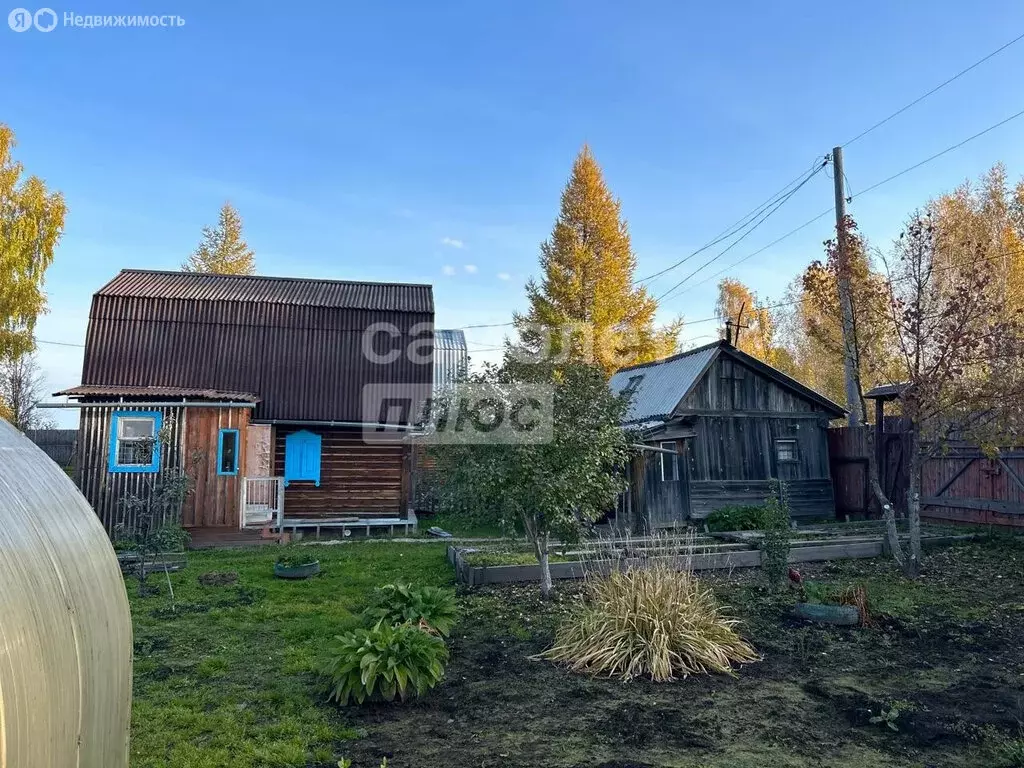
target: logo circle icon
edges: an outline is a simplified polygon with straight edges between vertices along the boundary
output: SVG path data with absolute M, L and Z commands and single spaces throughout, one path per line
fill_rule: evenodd
M 25 32 L 33 26 L 33 16 L 32 12 L 24 8 L 16 8 L 9 12 L 8 19 L 9 27 L 16 32 Z
M 57 16 L 54 10 L 49 8 L 41 8 L 35 12 L 33 19 L 35 27 L 41 32 L 48 32 L 53 30 L 57 25 Z

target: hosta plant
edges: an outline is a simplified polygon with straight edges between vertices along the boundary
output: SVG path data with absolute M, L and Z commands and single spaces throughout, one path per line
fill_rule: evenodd
M 436 686 L 443 677 L 448 652 L 443 640 L 410 624 L 392 625 L 386 622 L 381 622 L 369 629 L 360 628 L 337 637 L 320 669 L 329 687 L 328 699 L 345 706 L 352 701 L 362 704 L 366 700 L 392 701 L 396 698 L 404 701 L 411 696 L 419 696 Z
M 376 590 L 373 601 L 363 614 L 368 624 L 384 623 L 395 624 L 411 623 L 429 631 L 444 636 L 449 635 L 457 618 L 457 607 L 454 593 L 450 590 L 427 586 L 412 586 L 405 584 L 388 584 Z

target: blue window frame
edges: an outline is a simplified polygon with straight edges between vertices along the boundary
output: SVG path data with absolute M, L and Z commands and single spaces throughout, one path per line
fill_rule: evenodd
M 147 473 L 158 472 L 160 467 L 161 448 L 158 435 L 162 425 L 162 413 L 158 411 L 130 411 L 122 410 L 113 412 L 111 419 L 108 460 L 108 470 L 112 473 Z
M 318 488 L 320 484 L 321 456 L 321 436 L 305 430 L 289 434 L 285 439 L 285 466 L 284 481 L 286 486 L 293 481 L 313 481 Z
M 238 474 L 239 466 L 239 444 L 240 434 L 238 429 L 228 428 L 219 429 L 217 460 L 217 475 L 233 476 Z

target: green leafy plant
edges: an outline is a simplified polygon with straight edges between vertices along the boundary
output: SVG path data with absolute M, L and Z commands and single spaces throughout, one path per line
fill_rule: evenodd
M 339 760 L 337 764 L 338 768 L 352 768 L 352 761 L 344 757 Z M 386 757 L 383 757 L 379 768 L 388 768 L 388 761 Z
M 761 566 L 763 574 L 770 585 L 775 588 L 782 585 L 787 575 L 790 546 L 790 513 L 787 487 L 782 481 L 772 480 L 770 494 L 764 507 L 764 536 L 761 543 Z
M 450 590 L 428 586 L 420 587 L 399 583 L 386 585 L 376 590 L 371 604 L 364 612 L 364 617 L 368 623 L 374 624 L 384 622 L 392 625 L 410 623 L 447 637 L 457 620 L 457 606 L 454 593 Z
M 898 721 L 902 713 L 913 710 L 914 706 L 912 703 L 904 701 L 894 701 L 890 706 L 881 710 L 880 714 L 868 719 L 871 724 L 884 725 L 894 732 L 899 732 Z
M 566 618 L 556 632 L 555 646 L 541 655 L 552 660 L 567 663 L 572 670 L 630 680 L 639 677 L 649 677 L 655 681 L 666 681 L 696 673 L 734 673 L 732 664 L 752 662 L 760 659 L 753 648 L 735 632 L 738 621 L 725 617 L 711 590 L 702 586 L 691 571 L 668 564 L 652 563 L 614 571 L 608 576 L 590 578 L 584 600 Z
M 709 531 L 715 532 L 728 531 L 738 531 L 759 530 L 765 527 L 765 506 L 727 506 L 715 510 L 706 518 L 705 523 Z
M 448 651 L 443 640 L 410 624 L 390 625 L 384 621 L 369 629 L 360 628 L 336 637 L 336 641 L 320 670 L 328 685 L 328 699 L 345 706 L 352 700 L 360 704 L 367 700 L 393 701 L 396 697 L 403 701 L 410 696 L 419 696 L 436 686 L 443 677 Z
M 300 547 L 285 547 L 279 554 L 275 562 L 282 567 L 289 568 L 293 568 L 311 564 L 317 560 L 315 556 L 308 552 L 304 552 Z

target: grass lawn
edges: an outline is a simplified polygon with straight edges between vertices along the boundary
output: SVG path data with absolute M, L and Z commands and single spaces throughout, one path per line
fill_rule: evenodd
M 873 629 L 824 628 L 789 618 L 792 596 L 766 593 L 752 570 L 706 576 L 765 659 L 740 670 L 738 677 L 693 678 L 666 684 L 616 682 L 579 676 L 529 657 L 549 646 L 557 622 L 579 590 L 563 583 L 555 601 L 541 602 L 533 585 L 483 589 L 460 597 L 463 616 L 451 639 L 452 656 L 444 683 L 417 702 L 340 709 L 324 703 L 309 669 L 333 633 L 351 626 L 373 587 L 396 579 L 443 586 L 452 582 L 442 545 L 367 543 L 315 548 L 324 566 L 323 576 L 293 584 L 272 579 L 273 550 L 190 553 L 188 570 L 172 575 L 177 608 L 172 612 L 165 583 L 161 595 L 138 600 L 130 583 L 136 631 L 132 766 L 186 768 L 272 766 L 334 768 L 342 755 L 353 758 L 355 768 L 376 768 L 384 755 L 395 768 L 454 766 L 564 768 L 770 768 L 935 766 L 1021 768 L 1024 758 L 1024 536 L 956 546 L 930 553 L 920 582 L 906 583 L 885 560 L 847 561 L 804 568 L 805 574 L 830 583 L 865 583 L 879 619 Z M 200 587 L 196 575 L 211 570 L 237 570 L 237 586 Z M 891 725 L 870 719 L 896 709 Z

